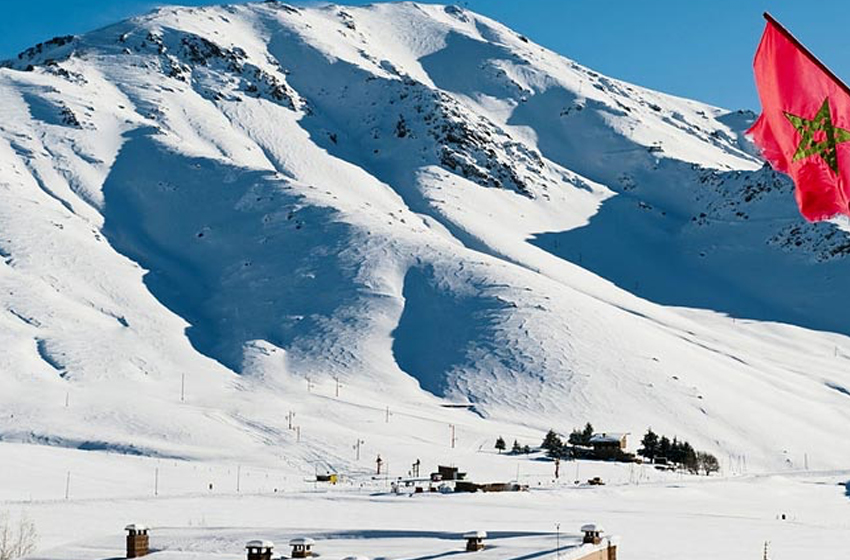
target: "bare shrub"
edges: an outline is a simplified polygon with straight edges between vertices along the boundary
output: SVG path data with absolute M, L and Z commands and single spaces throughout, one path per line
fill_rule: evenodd
M 25 514 L 21 514 L 16 521 L 6 512 L 0 512 L 0 560 L 14 560 L 28 555 L 35 551 L 38 537 L 35 525 Z

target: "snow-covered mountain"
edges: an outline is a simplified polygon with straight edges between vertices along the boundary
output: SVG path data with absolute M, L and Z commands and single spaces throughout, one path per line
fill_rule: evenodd
M 841 466 L 850 452 L 850 441 L 839 437 L 850 418 L 850 300 L 842 295 L 850 276 L 848 235 L 835 224 L 808 225 L 797 214 L 789 181 L 765 168 L 742 133 L 755 116 L 670 96 L 599 75 L 490 20 L 457 7 L 409 3 L 305 8 L 268 2 L 205 8 L 166 8 L 85 35 L 55 38 L 23 52 L 0 69 L 0 439 L 167 456 L 229 456 L 256 449 L 277 448 L 295 468 L 312 459 L 344 463 L 352 439 L 366 430 L 388 448 L 401 441 L 444 447 L 447 422 L 466 427 L 459 444 L 474 449 L 499 428 L 531 437 L 550 427 L 566 430 L 590 420 L 598 428 L 639 434 L 649 426 L 730 458 L 747 455 L 751 467 L 812 464 L 822 468 Z M 393 432 L 389 411 L 421 422 Z M 474 402 L 472 412 L 439 407 L 446 402 Z M 302 443 L 290 428 L 292 410 L 304 428 Z

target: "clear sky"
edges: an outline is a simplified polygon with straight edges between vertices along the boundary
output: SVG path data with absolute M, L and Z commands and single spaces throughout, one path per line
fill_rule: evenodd
M 772 0 L 467 0 L 459 4 L 499 20 L 537 42 L 602 73 L 655 89 L 704 101 L 729 108 L 760 108 L 752 78 L 751 61 L 763 27 L 762 11 L 768 10 L 843 79 L 850 80 L 850 5 L 847 0 Z M 148 10 L 161 4 L 206 5 L 222 1 L 188 0 L 161 2 L 145 0 L 0 0 L 0 59 L 10 58 L 26 47 L 56 35 L 81 33 Z M 340 1 L 344 4 L 367 4 L 361 0 Z

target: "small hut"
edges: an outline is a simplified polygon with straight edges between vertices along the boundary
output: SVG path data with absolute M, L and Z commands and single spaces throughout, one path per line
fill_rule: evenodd
M 582 525 L 581 530 L 584 534 L 583 543 L 590 544 L 599 544 L 602 539 L 602 534 L 605 530 L 600 526 L 593 523 Z
M 466 549 L 467 552 L 474 552 L 482 550 L 485 548 L 483 540 L 487 537 L 487 533 L 484 531 L 472 531 L 464 534 L 463 537 L 467 540 Z
M 247 560 L 271 560 L 274 543 L 266 540 L 251 540 L 246 543 L 247 555 Z
M 149 537 L 148 533 L 149 529 L 147 526 L 139 524 L 129 524 L 124 528 L 128 533 L 126 539 L 126 558 L 135 558 L 147 555 L 149 552 Z
M 289 544 L 292 548 L 291 558 L 307 558 L 313 555 L 312 549 L 316 541 L 310 538 L 300 537 L 290 540 Z

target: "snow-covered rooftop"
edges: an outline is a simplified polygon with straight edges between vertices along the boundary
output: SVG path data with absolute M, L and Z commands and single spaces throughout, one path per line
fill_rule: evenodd
M 245 548 L 261 548 L 270 549 L 275 547 L 274 542 L 267 540 L 251 540 L 246 543 Z
M 618 443 L 622 441 L 629 433 L 606 433 L 597 433 L 592 435 L 590 439 L 590 443 Z

